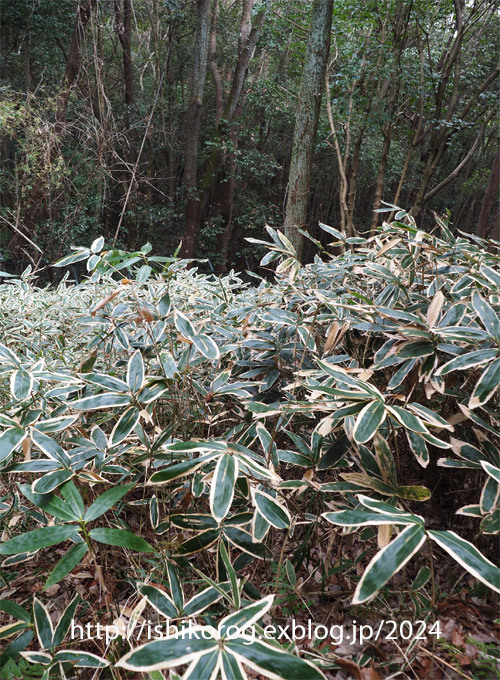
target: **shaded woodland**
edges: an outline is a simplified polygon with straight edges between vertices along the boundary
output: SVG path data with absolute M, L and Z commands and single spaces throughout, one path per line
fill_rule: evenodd
M 49 261 L 62 255 L 70 245 L 90 242 L 98 233 L 117 246 L 133 250 L 149 240 L 158 252 L 172 254 L 182 240 L 182 255 L 208 258 L 216 270 L 255 267 L 255 253 L 243 238 L 261 236 L 265 224 L 284 229 L 295 245 L 303 248 L 298 226 L 320 239 L 318 220 L 346 231 L 349 236 L 373 234 L 382 218 L 375 211 L 383 201 L 408 209 L 424 230 L 433 224 L 432 212 L 449 215 L 453 229 L 498 238 L 498 5 L 496 0 L 314 0 L 0 0 L 0 137 L 0 246 L 4 260 Z

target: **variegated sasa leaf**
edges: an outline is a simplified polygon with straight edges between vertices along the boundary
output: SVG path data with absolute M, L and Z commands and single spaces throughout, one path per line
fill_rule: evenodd
M 192 340 L 193 336 L 196 335 L 194 328 L 189 320 L 187 316 L 178 310 L 174 310 L 174 323 L 180 335 L 189 340 Z
M 10 382 L 11 392 L 14 399 L 20 401 L 28 398 L 33 388 L 34 380 L 33 375 L 24 369 L 19 369 L 11 374 Z
M 128 362 L 127 369 L 127 382 L 128 386 L 132 392 L 136 393 L 143 387 L 145 378 L 145 372 L 144 363 L 141 351 L 138 349 L 133 353 Z
M 500 320 L 490 304 L 485 299 L 481 297 L 479 293 L 475 291 L 472 296 L 472 304 L 484 327 L 493 338 L 498 342 L 500 342 Z
M 35 628 L 38 639 L 43 650 L 50 650 L 53 645 L 53 641 L 54 631 L 50 616 L 46 608 L 41 601 L 35 597 L 33 603 L 33 619 L 35 624 Z
M 216 361 L 220 358 L 220 354 L 219 349 L 217 345 L 213 339 L 207 335 L 203 334 L 199 335 L 195 335 L 190 338 L 193 343 L 198 350 L 203 356 L 212 361 Z
M 359 494 L 357 497 L 362 505 L 372 511 L 380 512 L 383 515 L 398 516 L 403 518 L 409 519 L 413 522 L 424 525 L 424 521 L 422 517 L 413 513 L 409 513 L 393 506 L 386 502 L 377 500 L 373 498 Z
M 242 551 L 259 559 L 270 559 L 272 555 L 271 551 L 263 544 L 254 542 L 251 535 L 242 529 L 235 527 L 224 525 L 223 530 L 224 535 L 231 544 Z
M 68 663 L 77 668 L 90 668 L 95 669 L 104 668 L 109 665 L 109 661 L 90 652 L 78 650 L 59 650 L 54 656 L 54 661 L 62 663 Z
M 274 595 L 270 595 L 241 609 L 225 617 L 219 622 L 218 629 L 219 638 L 231 637 L 231 634 L 237 629 L 242 632 L 246 629 L 254 625 L 271 608 L 274 600 Z
M 210 498 L 210 508 L 213 516 L 218 523 L 226 516 L 233 500 L 234 494 L 234 488 L 238 474 L 239 467 L 237 458 L 232 455 L 226 454 L 220 456 L 216 466 L 211 485 Z
M 33 429 L 32 436 L 32 442 L 45 454 L 50 458 L 57 461 L 65 468 L 69 468 L 71 460 L 69 456 L 57 442 L 43 433 Z
M 475 387 L 468 404 L 468 409 L 473 409 L 486 403 L 498 390 L 500 386 L 500 357 L 491 363 L 485 370 L 479 379 Z
M 185 605 L 183 609 L 183 615 L 187 617 L 194 617 L 198 615 L 210 606 L 222 598 L 223 594 L 214 588 L 215 587 L 210 586 L 192 597 Z M 221 541 L 220 545 L 222 545 Z
M 275 680 L 325 680 L 324 674 L 310 662 L 298 657 L 258 639 L 253 640 L 252 636 L 242 636 L 225 642 L 225 650 L 239 661 L 265 677 Z
M 171 668 L 193 662 L 203 655 L 218 648 L 215 629 L 205 626 L 193 626 L 189 629 L 192 634 L 188 637 L 186 633 L 181 630 L 175 635 L 147 643 L 133 650 L 121 658 L 115 666 L 137 672 L 146 672 Z M 201 638 L 195 637 L 198 632 Z M 206 637 L 201 637 L 202 633 Z
M 264 518 L 271 525 L 278 529 L 286 529 L 289 527 L 291 520 L 289 512 L 285 506 L 277 501 L 273 496 L 258 489 L 253 489 L 252 492 L 253 501 L 257 510 Z
M 28 433 L 25 429 L 16 427 L 5 430 L 0 436 L 0 462 L 7 458 L 22 442 L 26 438 Z
M 386 415 L 386 410 L 383 402 L 377 400 L 369 403 L 363 408 L 357 417 L 353 433 L 353 437 L 357 443 L 364 443 L 370 440 L 374 436 L 378 429 L 385 419 Z
M 476 578 L 489 587 L 497 592 L 500 592 L 500 569 L 497 567 L 469 542 L 457 535 L 455 532 L 446 530 L 429 530 L 428 533 L 431 539 L 439 545 L 459 563 L 464 568 Z
M 236 572 L 231 562 L 229 554 L 225 546 L 224 541 L 219 542 L 219 555 L 224 567 L 231 586 L 231 591 L 236 608 L 239 609 L 240 605 L 240 594 L 239 583 Z
M 194 459 L 175 464 L 159 471 L 153 474 L 148 484 L 162 484 L 169 483 L 174 480 L 184 476 L 193 472 L 208 461 L 216 457 L 216 454 L 208 454 Z
M 86 411 L 99 409 L 112 408 L 129 405 L 131 398 L 128 394 L 121 394 L 108 392 L 90 396 L 71 402 L 71 408 L 78 410 Z
M 456 370 L 466 370 L 471 368 L 480 366 L 494 359 L 498 354 L 498 350 L 494 349 L 481 349 L 463 354 L 448 361 L 437 369 L 436 374 L 442 376 Z
M 148 599 L 149 603 L 161 614 L 167 618 L 173 620 L 177 619 L 180 614 L 170 596 L 163 590 L 155 586 L 147 584 L 141 584 L 139 587 L 139 592 Z
M 140 418 L 140 414 L 138 410 L 134 405 L 122 413 L 120 417 L 112 431 L 110 438 L 110 446 L 113 446 L 123 441 L 134 429 L 138 423 Z
M 409 513 L 405 515 L 396 514 L 392 515 L 388 514 L 384 514 L 362 510 L 344 510 L 335 512 L 324 512 L 321 516 L 331 523 L 336 525 L 348 527 L 377 526 L 386 524 L 390 525 L 395 524 L 407 525 L 408 524 L 417 524 Z
M 203 678 L 207 680 L 217 680 L 220 663 L 220 652 L 218 648 L 216 648 L 199 657 L 191 663 L 188 669 L 183 676 L 181 680 L 198 680 L 199 678 Z
M 426 537 L 425 531 L 421 525 L 412 525 L 407 527 L 392 541 L 375 555 L 365 570 L 353 597 L 352 604 L 360 604 L 371 600 L 390 579 L 395 574 L 403 567 L 420 548 Z
M 500 470 L 499 468 L 494 466 L 490 463 L 486 461 L 482 460 L 481 464 L 483 468 L 487 473 L 491 477 L 498 483 L 500 484 Z

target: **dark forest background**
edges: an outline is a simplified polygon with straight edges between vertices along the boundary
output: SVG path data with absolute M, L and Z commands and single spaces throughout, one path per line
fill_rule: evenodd
M 384 215 L 374 212 L 385 201 L 410 210 L 423 230 L 434 224 L 432 212 L 449 213 L 453 229 L 498 239 L 498 41 L 500 20 L 495 0 L 182 0 L 0 0 L 0 250 L 4 260 L 51 261 L 102 233 L 108 244 L 132 250 L 150 240 L 157 254 L 172 254 L 182 240 L 181 255 L 207 257 L 219 271 L 255 266 L 257 252 L 243 238 L 262 236 L 264 224 L 282 228 L 300 250 L 303 243 L 297 225 L 319 238 L 318 220 L 344 230 L 350 235 L 373 233 Z

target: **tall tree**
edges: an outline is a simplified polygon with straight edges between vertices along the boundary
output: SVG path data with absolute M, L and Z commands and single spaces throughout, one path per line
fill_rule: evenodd
M 181 254 L 185 257 L 193 257 L 195 252 L 201 214 L 200 197 L 197 186 L 197 177 L 198 155 L 202 108 L 205 86 L 210 36 L 210 18 L 211 0 L 197 0 L 197 22 L 194 43 L 195 50 L 191 84 L 190 100 L 186 117 L 185 130 L 186 137 L 185 148 L 185 160 L 183 184 L 187 194 L 185 214 L 185 230 Z
M 499 208 L 499 203 L 498 196 L 500 177 L 500 139 L 499 145 L 495 155 L 493 165 L 482 203 L 478 223 L 477 232 L 478 236 L 485 238 L 490 236 L 495 239 L 500 239 Z M 492 214 L 496 205 L 496 210 L 492 218 Z
M 303 238 L 298 229 L 307 225 L 311 173 L 322 95 L 324 87 L 326 66 L 329 53 L 333 6 L 333 0 L 313 0 L 312 15 L 297 105 L 288 187 L 288 193 L 285 212 L 284 225 L 286 235 L 296 249 L 298 256 L 302 255 Z

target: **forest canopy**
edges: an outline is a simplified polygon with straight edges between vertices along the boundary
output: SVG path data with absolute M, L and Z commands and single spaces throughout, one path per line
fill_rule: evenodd
M 0 0 L 0 48 L 0 246 L 4 260 L 54 260 L 76 243 L 89 242 L 99 234 L 119 246 L 134 250 L 149 239 L 160 253 L 172 253 L 182 240 L 183 255 L 208 257 L 215 270 L 255 266 L 255 253 L 243 239 L 262 235 L 263 225 L 301 227 L 320 239 L 318 220 L 347 230 L 350 236 L 373 233 L 382 218 L 375 211 L 383 201 L 409 209 L 424 229 L 433 226 L 432 212 L 450 212 L 451 227 L 488 237 L 497 229 L 498 139 L 498 40 L 500 19 L 496 0 L 273 0 Z

